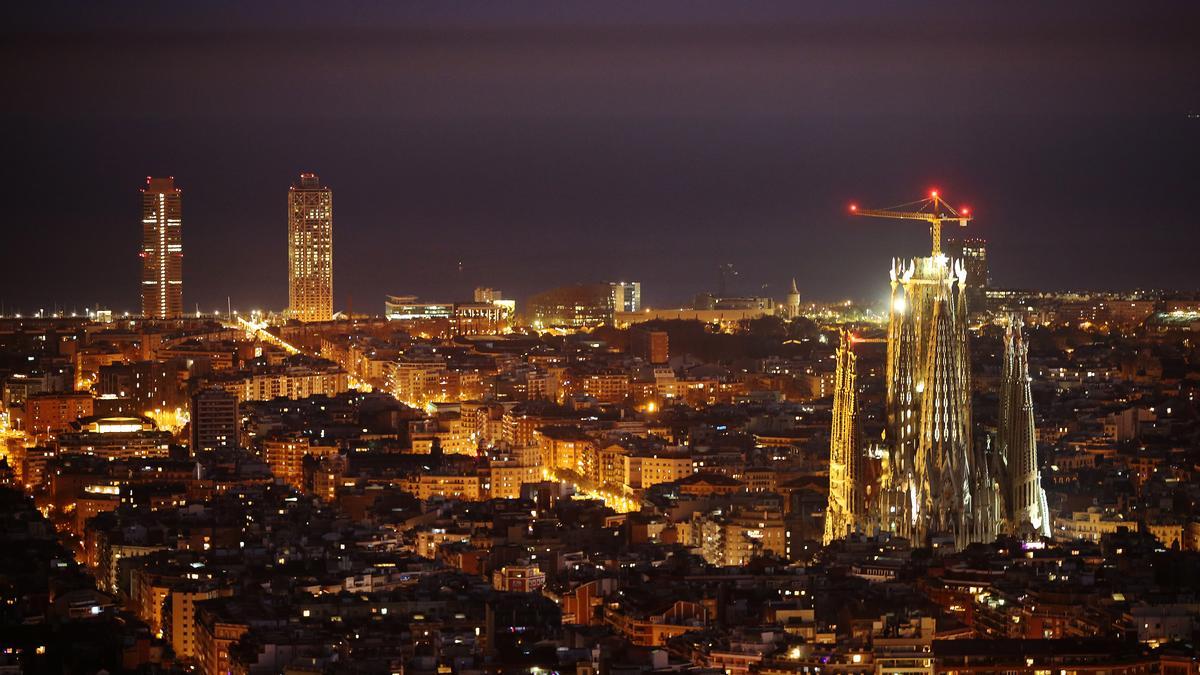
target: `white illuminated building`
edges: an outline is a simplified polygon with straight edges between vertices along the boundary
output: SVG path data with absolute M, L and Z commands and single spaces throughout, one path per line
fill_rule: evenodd
M 140 255 L 142 259 L 142 282 L 141 293 L 142 315 L 148 319 L 179 319 L 183 314 L 182 287 L 181 190 L 175 187 L 173 178 L 147 178 L 146 186 L 141 190 L 143 195 L 142 218 L 143 240 Z
M 906 261 L 893 261 L 887 351 L 887 399 L 886 456 L 876 509 L 880 528 L 922 545 L 936 537 L 951 537 L 959 549 L 973 542 L 994 541 L 999 525 L 998 488 L 982 448 L 976 448 L 972 437 L 971 388 L 964 267 L 937 252 L 933 255 Z

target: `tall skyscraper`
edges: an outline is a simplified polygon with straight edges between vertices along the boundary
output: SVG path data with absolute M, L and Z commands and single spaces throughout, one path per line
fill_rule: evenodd
M 143 199 L 142 214 L 143 244 L 140 254 L 142 261 L 142 276 L 141 299 L 143 317 L 149 319 L 176 319 L 183 315 L 182 288 L 181 190 L 175 186 L 173 177 L 161 178 L 147 177 L 147 185 L 141 189 Z
M 880 527 L 923 544 L 935 537 L 951 537 L 959 549 L 973 542 L 993 541 L 999 525 L 998 494 L 984 452 L 974 446 L 972 435 L 971 384 L 965 294 L 967 273 L 961 261 L 953 261 L 935 250 L 932 255 L 907 262 L 893 260 L 887 352 L 887 460 L 881 484 Z
M 190 398 L 190 449 L 192 454 L 221 449 L 232 449 L 238 447 L 238 402 L 236 396 L 219 387 L 213 387 L 200 390 Z
M 1005 333 L 997 443 L 997 456 L 1002 465 L 999 469 L 1004 512 L 1008 533 L 1026 539 L 1050 536 L 1050 516 L 1038 465 L 1035 429 L 1028 365 L 1028 347 L 1023 337 L 1021 319 L 1012 317 Z
M 302 321 L 328 321 L 332 319 L 333 296 L 332 235 L 332 191 L 326 186 L 322 186 L 319 177 L 312 173 L 303 173 L 289 191 L 288 212 L 289 307 L 291 316 Z
M 857 370 L 857 357 L 853 350 L 854 338 L 849 331 L 843 330 L 836 354 L 836 370 L 833 405 L 833 419 L 830 438 L 829 477 L 829 494 L 825 520 L 824 543 L 828 544 L 851 533 L 864 530 L 866 512 L 862 436 L 860 427 Z

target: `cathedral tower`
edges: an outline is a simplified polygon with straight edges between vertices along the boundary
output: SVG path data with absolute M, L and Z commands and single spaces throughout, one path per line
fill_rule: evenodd
M 1004 359 L 1001 386 L 997 446 L 997 453 L 1002 466 L 1001 486 L 1004 499 L 1004 514 L 1009 534 L 1026 539 L 1050 536 L 1050 522 L 1045 491 L 1042 486 L 1038 463 L 1034 419 L 1028 365 L 1028 348 L 1023 336 L 1021 319 L 1012 317 L 1004 335 Z
M 959 549 L 973 542 L 990 542 L 996 537 L 998 522 L 996 487 L 984 453 L 975 447 L 972 436 L 971 385 L 964 269 L 960 261 L 952 261 L 936 251 L 929 257 L 893 262 L 887 352 L 887 454 L 878 513 L 881 528 L 923 545 L 934 537 L 949 536 Z
M 853 351 L 854 337 L 849 331 L 843 330 L 837 352 L 832 425 L 830 437 L 829 478 L 829 495 L 823 542 L 826 544 L 863 529 L 865 514 L 863 450 L 860 424 L 856 356 Z

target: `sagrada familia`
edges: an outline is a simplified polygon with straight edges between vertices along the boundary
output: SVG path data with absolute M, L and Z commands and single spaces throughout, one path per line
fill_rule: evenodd
M 886 420 L 881 474 L 868 482 L 859 414 L 858 385 L 854 336 L 844 331 L 838 351 L 830 453 L 830 486 L 824 538 L 826 543 L 852 534 L 886 532 L 912 540 L 917 545 L 951 541 L 958 550 L 974 542 L 991 542 L 1001 533 L 1028 539 L 1049 535 L 1049 517 L 1038 466 L 1026 344 L 1019 319 L 1010 319 L 1005 330 L 998 430 L 993 444 L 989 438 L 980 443 L 973 432 L 965 270 L 961 262 L 943 256 L 935 245 L 933 256 L 893 262 L 886 362 Z

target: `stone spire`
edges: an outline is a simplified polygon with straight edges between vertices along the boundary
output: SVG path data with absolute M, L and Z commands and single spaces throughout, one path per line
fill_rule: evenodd
M 857 357 L 853 351 L 854 337 L 849 331 L 843 330 L 836 354 L 836 367 L 832 425 L 830 437 L 829 480 L 829 495 L 823 540 L 825 544 L 863 530 L 865 514 L 863 450 L 859 414 L 856 365 Z
M 959 549 L 975 542 L 992 542 L 1000 524 L 996 492 L 984 449 L 974 444 L 971 404 L 971 377 L 964 289 L 966 274 L 960 263 L 940 255 L 908 261 L 894 261 L 891 273 L 891 301 L 888 331 L 886 458 L 876 519 L 882 529 L 912 539 L 915 545 L 925 545 L 935 538 L 950 538 Z
M 1050 521 L 1045 492 L 1042 486 L 1037 454 L 1035 427 L 1028 364 L 1028 348 L 1023 336 L 1021 319 L 1012 317 L 1005 332 L 1004 343 L 1004 357 L 1000 397 L 997 449 L 1002 468 L 1001 484 L 1004 500 L 1004 514 L 1008 533 L 1026 539 L 1050 536 Z

